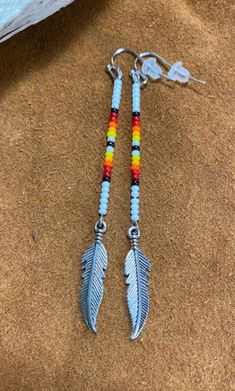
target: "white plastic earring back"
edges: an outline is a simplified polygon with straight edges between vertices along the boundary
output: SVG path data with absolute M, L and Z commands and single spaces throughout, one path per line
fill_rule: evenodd
M 163 72 L 161 68 L 157 63 L 156 59 L 151 57 L 146 60 L 144 60 L 141 70 L 144 74 L 151 78 L 151 79 L 156 80 L 160 78 L 162 76 Z
M 158 64 L 156 58 L 152 57 L 147 58 L 149 59 L 143 60 L 142 59 L 142 63 L 141 72 L 152 79 L 152 80 L 156 80 L 162 77 L 167 79 L 169 80 L 173 80 L 166 74 L 164 74 L 162 69 Z
M 168 72 L 168 75 L 171 80 L 180 82 L 181 83 L 187 83 L 189 80 L 190 79 L 196 82 L 203 84 L 205 84 L 205 81 L 200 80 L 196 79 L 190 75 L 190 73 L 186 68 L 182 66 L 182 62 L 178 61 L 177 62 L 173 64 L 170 68 Z

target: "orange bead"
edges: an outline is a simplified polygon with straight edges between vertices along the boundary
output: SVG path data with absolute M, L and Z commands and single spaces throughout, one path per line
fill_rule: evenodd
M 117 123 L 112 121 L 109 122 L 109 127 L 113 127 L 116 128 L 117 127 Z
M 132 131 L 139 131 L 140 133 L 141 129 L 140 126 L 133 126 L 132 129 Z
M 131 169 L 134 170 L 140 170 L 140 165 L 134 164 L 132 164 Z
M 113 165 L 113 161 L 110 159 L 105 159 L 104 165 L 107 166 L 112 167 Z

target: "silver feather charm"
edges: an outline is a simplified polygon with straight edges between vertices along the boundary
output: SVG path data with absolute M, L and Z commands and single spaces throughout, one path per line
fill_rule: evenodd
M 80 303 L 81 307 L 82 315 L 87 327 L 91 331 L 96 332 L 96 321 L 103 296 L 104 289 L 104 285 L 103 281 L 105 277 L 105 271 L 107 267 L 108 263 L 108 258 L 106 250 L 102 242 L 103 236 L 106 230 L 106 225 L 104 221 L 97 223 L 95 227 L 95 231 L 97 235 L 97 239 L 85 252 L 82 257 L 82 284 L 80 294 Z
M 139 232 L 139 228 L 134 226 L 130 228 L 128 235 L 131 240 L 132 244 L 132 248 L 129 252 L 126 258 L 125 263 L 125 276 L 127 276 L 126 283 L 128 285 L 127 292 L 127 303 L 132 325 L 132 333 L 130 338 L 133 340 L 137 338 L 142 330 L 145 324 L 149 311 L 149 305 L 148 282 L 149 273 L 151 268 L 149 261 L 146 257 L 141 251 L 138 246 L 138 240 L 140 236 Z

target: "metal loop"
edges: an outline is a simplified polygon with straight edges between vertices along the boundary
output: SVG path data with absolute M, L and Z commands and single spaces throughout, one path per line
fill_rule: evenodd
M 109 73 L 113 80 L 117 79 L 121 79 L 122 77 L 122 72 L 119 66 L 118 68 L 114 66 L 114 65 L 110 63 L 110 64 L 107 65 L 106 70 Z
M 107 225 L 105 221 L 101 218 L 100 219 L 95 225 L 95 229 L 94 227 L 96 233 L 104 234 L 105 233 L 107 229 Z
M 133 223 L 133 225 L 129 228 L 128 233 L 128 238 L 132 240 L 133 239 L 139 239 L 140 237 L 140 231 L 138 223 L 136 222 L 137 223 Z
M 134 83 L 135 82 L 139 82 L 141 86 L 142 87 L 147 84 L 148 80 L 148 76 L 146 75 L 142 72 L 138 70 L 133 69 L 133 70 L 130 71 L 130 75 Z

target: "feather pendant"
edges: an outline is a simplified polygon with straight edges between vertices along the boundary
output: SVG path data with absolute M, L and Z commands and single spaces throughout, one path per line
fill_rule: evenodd
M 132 328 L 132 333 L 130 338 L 133 340 L 137 338 L 142 330 L 148 316 L 149 310 L 148 278 L 151 267 L 149 261 L 141 251 L 138 247 L 136 242 L 132 247 L 132 248 L 129 252 L 125 261 L 125 275 L 127 276 L 126 283 L 128 285 L 127 292 L 127 300 L 128 308 L 131 320 Z
M 104 289 L 104 285 L 103 281 L 105 277 L 105 271 L 107 267 L 108 261 L 107 253 L 105 248 L 102 242 L 102 236 L 98 236 L 96 242 L 91 245 L 86 251 L 83 255 L 82 260 L 82 284 L 80 294 L 80 303 L 81 307 L 82 315 L 87 327 L 91 331 L 96 332 L 96 321 L 100 306 L 102 301 Z

